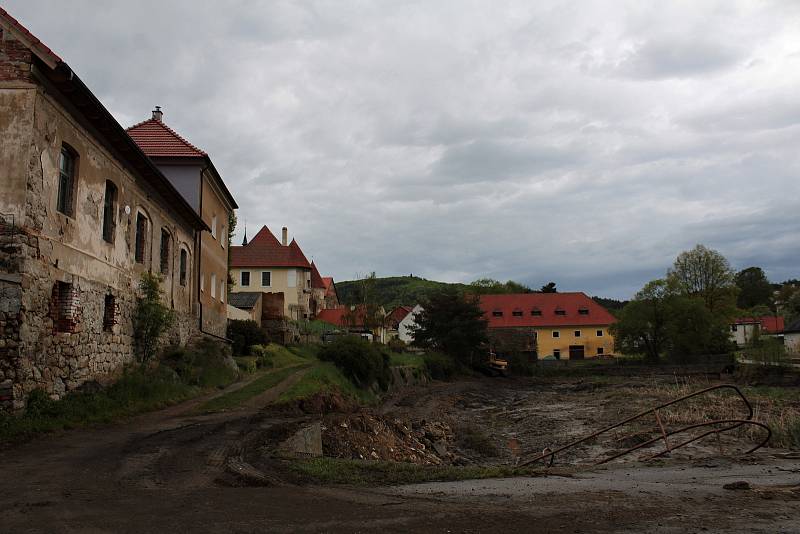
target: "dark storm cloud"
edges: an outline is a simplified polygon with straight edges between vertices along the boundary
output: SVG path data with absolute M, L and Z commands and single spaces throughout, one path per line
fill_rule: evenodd
M 324 272 L 341 280 L 374 270 L 380 275 L 412 273 L 436 279 L 467 281 L 486 276 L 541 285 L 552 280 L 561 288 L 628 298 L 648 279 L 662 275 L 679 252 L 699 242 L 720 250 L 738 268 L 759 264 L 776 280 L 799 276 L 800 248 L 796 200 L 800 195 L 800 110 L 796 94 L 800 78 L 800 7 L 797 3 L 729 1 L 694 3 L 630 2 L 288 2 L 108 2 L 80 1 L 12 0 L 3 6 L 67 60 L 123 125 L 146 119 L 154 105 L 164 106 L 166 123 L 209 152 L 240 204 L 240 231 L 246 222 L 250 236 L 264 223 L 276 229 L 285 225 Z

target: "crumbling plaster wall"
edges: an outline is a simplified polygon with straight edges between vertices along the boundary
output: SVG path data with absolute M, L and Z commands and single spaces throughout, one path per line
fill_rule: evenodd
M 185 344 L 198 330 L 193 305 L 196 283 L 190 253 L 186 285 L 180 285 L 178 267 L 180 247 L 194 251 L 194 230 L 168 211 L 169 204 L 141 180 L 136 178 L 80 124 L 45 89 L 4 85 L 0 89 L 0 131 L 14 133 L 0 139 L 0 164 L 11 176 L 2 178 L 2 209 L 17 215 L 14 234 L 0 236 L 0 328 L 0 386 L 12 382 L 14 408 L 21 408 L 29 391 L 40 387 L 56 399 L 90 380 L 108 381 L 134 358 L 132 317 L 135 309 L 137 282 L 144 271 L 159 271 L 161 228 L 167 228 L 171 237 L 170 255 L 164 285 L 166 303 L 176 311 L 177 322 L 164 341 Z M 56 211 L 58 183 L 58 159 L 63 142 L 79 154 L 73 217 Z M 54 316 L 54 286 L 60 281 L 71 285 L 70 298 L 74 300 L 75 320 L 69 332 L 57 332 Z M 112 244 L 102 239 L 102 222 L 106 180 L 113 181 L 119 190 L 114 215 L 115 225 Z M 138 211 L 145 212 L 150 222 L 146 259 L 141 265 L 134 261 L 135 219 Z M 107 294 L 115 297 L 113 326 L 104 321 Z

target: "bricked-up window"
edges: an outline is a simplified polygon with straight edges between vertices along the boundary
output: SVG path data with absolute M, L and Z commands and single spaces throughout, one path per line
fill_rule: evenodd
M 116 323 L 116 307 L 115 296 L 111 294 L 106 294 L 104 300 L 103 329 L 105 331 L 109 332 L 113 330 L 113 327 Z
M 164 229 L 161 230 L 160 251 L 160 272 L 163 274 L 167 274 L 169 271 L 170 247 L 170 234 Z
M 142 264 L 145 262 L 148 226 L 148 218 L 143 214 L 138 212 L 136 222 L 135 251 L 135 261 Z
M 102 230 L 103 238 L 106 242 L 113 243 L 114 239 L 115 221 L 115 215 L 117 196 L 117 187 L 112 181 L 106 181 L 104 206 L 103 219 L 103 225 Z
M 179 270 L 180 284 L 182 286 L 186 286 L 187 282 L 187 271 L 188 255 L 186 249 L 181 249 L 180 254 Z
M 51 313 L 54 323 L 54 328 L 56 332 L 64 332 L 71 333 L 75 332 L 78 322 L 79 294 L 71 283 L 57 281 L 53 288 L 51 304 Z
M 77 165 L 77 153 L 66 145 L 62 145 L 59 160 L 59 176 L 58 189 L 57 210 L 65 215 L 72 217 L 74 212 L 73 208 L 74 204 L 73 201 L 75 185 L 75 177 Z

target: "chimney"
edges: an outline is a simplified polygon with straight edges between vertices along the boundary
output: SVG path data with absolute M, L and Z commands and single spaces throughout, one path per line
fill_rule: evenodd
M 152 119 L 154 119 L 160 122 L 162 121 L 163 113 L 160 106 L 155 106 L 155 108 L 152 112 Z
M 283 247 L 288 245 L 288 231 L 287 227 L 283 227 L 282 230 L 282 243 Z

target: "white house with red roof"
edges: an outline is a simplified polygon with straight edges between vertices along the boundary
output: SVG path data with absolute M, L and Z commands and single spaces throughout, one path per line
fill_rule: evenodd
M 500 354 L 514 352 L 526 353 L 531 359 L 552 356 L 558 359 L 581 359 L 613 354 L 614 340 L 608 328 L 617 321 L 611 313 L 582 292 L 562 293 L 497 294 L 480 296 L 480 306 L 488 323 L 489 335 L 493 350 Z
M 288 243 L 288 229 L 283 227 L 281 242 L 274 236 L 267 226 L 263 226 L 259 232 L 248 242 L 240 246 L 231 246 L 231 276 L 233 280 L 232 292 L 249 292 L 282 293 L 284 300 L 284 315 L 294 320 L 311 319 L 321 310 L 325 308 L 325 284 L 315 265 L 308 260 L 295 239 Z
M 731 326 L 730 337 L 740 347 L 745 346 L 755 338 L 759 336 L 763 336 L 780 338 L 784 331 L 784 318 L 780 316 L 764 316 L 760 317 L 742 317 L 735 319 Z

